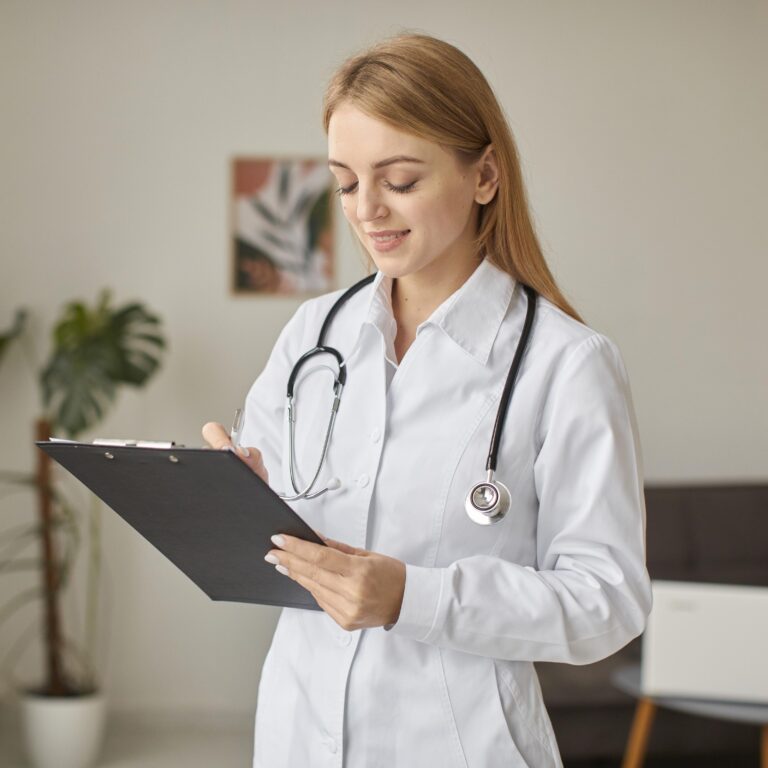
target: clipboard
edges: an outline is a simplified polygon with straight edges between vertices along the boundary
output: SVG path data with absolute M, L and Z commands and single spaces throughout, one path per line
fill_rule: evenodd
M 269 538 L 276 533 L 283 533 L 323 545 L 323 541 L 270 487 L 232 452 L 204 448 L 115 446 L 64 441 L 36 441 L 37 446 L 78 479 L 184 573 L 213 600 L 261 604 L 321 610 L 310 592 L 288 577 L 280 574 L 262 558 L 275 546 Z

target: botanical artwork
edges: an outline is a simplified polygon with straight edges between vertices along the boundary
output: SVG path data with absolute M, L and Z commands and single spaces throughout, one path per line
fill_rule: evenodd
M 265 293 L 278 294 L 321 293 L 331 290 L 334 276 L 334 249 L 332 219 L 333 178 L 324 159 L 234 158 L 232 165 L 232 282 L 235 293 Z

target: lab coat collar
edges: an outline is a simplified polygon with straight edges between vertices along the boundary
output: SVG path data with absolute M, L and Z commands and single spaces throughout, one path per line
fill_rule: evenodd
M 499 329 L 509 306 L 516 282 L 511 276 L 491 263 L 488 259 L 484 259 L 461 287 L 445 300 L 417 330 L 431 324 L 438 327 L 459 346 L 482 364 L 486 364 Z M 371 298 L 361 328 L 371 325 L 378 329 L 384 338 L 387 355 L 394 361 L 394 340 L 397 328 L 392 309 L 391 300 L 392 279 L 378 272 L 372 284 Z
M 426 322 L 436 324 L 457 344 L 482 364 L 486 364 L 499 329 L 508 309 L 515 285 L 515 280 L 505 272 L 494 265 L 486 257 L 460 288 L 440 305 Z

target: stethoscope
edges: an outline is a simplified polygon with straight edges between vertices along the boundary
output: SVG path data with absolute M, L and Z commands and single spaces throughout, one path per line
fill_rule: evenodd
M 374 273 L 350 287 L 332 306 L 323 322 L 316 346 L 302 355 L 295 364 L 288 379 L 287 390 L 287 403 L 289 423 L 289 456 L 290 478 L 294 495 L 280 495 L 286 501 L 317 498 L 328 491 L 340 487 L 339 479 L 333 478 L 323 490 L 312 492 L 324 465 L 340 402 L 342 392 L 346 382 L 347 371 L 344 359 L 338 350 L 323 343 L 333 318 L 344 303 L 356 293 L 375 279 Z M 297 485 L 297 465 L 295 451 L 295 422 L 294 390 L 297 377 L 306 362 L 316 356 L 327 353 L 336 359 L 338 371 L 325 365 L 334 375 L 333 391 L 334 395 L 329 421 L 317 470 L 308 485 L 300 491 Z M 466 498 L 465 509 L 471 520 L 484 526 L 501 521 L 509 510 L 511 503 L 510 492 L 506 486 L 494 478 L 503 425 L 524 353 L 528 343 L 535 313 L 537 294 L 531 287 L 523 285 L 527 300 L 527 310 L 521 335 L 507 377 L 498 408 L 486 464 L 487 478 L 472 487 Z

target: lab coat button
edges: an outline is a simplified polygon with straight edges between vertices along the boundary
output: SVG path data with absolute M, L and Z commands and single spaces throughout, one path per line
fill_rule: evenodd
M 378 443 L 381 438 L 381 433 L 380 429 L 376 428 L 375 427 L 372 431 L 370 436 L 373 443 Z
M 351 641 L 351 633 L 345 632 L 340 634 L 338 639 L 341 646 L 348 646 Z
M 364 488 L 368 485 L 369 481 L 369 477 L 367 474 L 363 474 L 358 478 L 357 483 L 358 487 L 363 488 Z
M 334 738 L 328 737 L 326 740 L 326 745 L 331 753 L 335 754 L 337 751 L 337 744 Z

